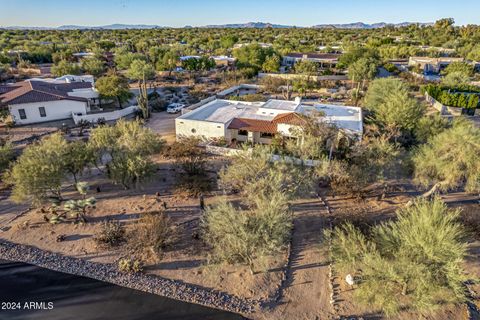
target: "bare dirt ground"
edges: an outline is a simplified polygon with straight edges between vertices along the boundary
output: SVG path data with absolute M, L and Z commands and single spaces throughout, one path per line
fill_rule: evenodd
M 326 222 L 326 209 L 320 199 L 314 198 L 307 201 L 296 202 L 292 207 L 295 212 L 294 221 L 294 228 L 291 249 L 291 264 L 287 272 L 287 279 L 280 301 L 267 306 L 261 319 L 333 319 L 333 313 L 329 302 L 330 298 L 330 291 L 328 287 L 328 253 L 323 243 L 323 237 L 322 230 L 327 227 Z
M 90 195 L 97 198 L 96 208 L 89 213 L 88 223 L 82 224 L 66 222 L 55 225 L 45 222 L 39 209 L 33 209 L 22 215 L 7 225 L 2 225 L 6 231 L 0 231 L 0 237 L 16 243 L 33 245 L 42 249 L 97 262 L 108 263 L 116 263 L 119 259 L 131 255 L 126 244 L 113 249 L 98 246 L 94 239 L 100 228 L 101 222 L 112 219 L 120 221 L 127 228 L 127 235 L 135 228 L 139 217 L 144 213 L 163 209 L 163 202 L 167 203 L 166 215 L 170 218 L 175 230 L 169 245 L 165 249 L 160 261 L 146 263 L 145 272 L 205 287 L 256 300 L 266 300 L 273 294 L 281 281 L 283 268 L 286 262 L 286 252 L 271 257 L 266 263 L 265 270 L 252 275 L 248 267 L 241 265 L 208 265 L 209 247 L 197 236 L 200 232 L 199 224 L 202 212 L 197 198 L 184 198 L 174 193 L 175 173 L 168 161 L 158 159 L 158 170 L 154 178 L 141 189 L 125 190 L 120 186 L 111 184 L 100 172 L 93 172 L 81 179 L 90 183 Z M 65 185 L 64 198 L 79 198 L 72 186 Z M 220 196 L 210 194 L 205 196 L 206 205 L 210 205 L 219 200 Z M 65 240 L 60 242 L 56 241 L 59 235 L 65 235 Z M 100 193 L 96 192 L 96 187 L 100 187 Z M 239 200 L 232 196 L 231 200 Z

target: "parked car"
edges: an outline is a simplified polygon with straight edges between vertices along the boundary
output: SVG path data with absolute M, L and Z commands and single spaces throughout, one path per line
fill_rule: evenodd
M 167 110 L 168 113 L 177 113 L 181 111 L 185 106 L 184 104 L 176 103 L 172 103 L 168 105 Z

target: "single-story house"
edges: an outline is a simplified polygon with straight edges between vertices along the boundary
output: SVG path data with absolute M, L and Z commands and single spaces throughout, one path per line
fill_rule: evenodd
M 320 68 L 335 68 L 338 62 L 338 60 L 341 54 L 331 53 L 289 53 L 283 57 L 283 66 L 293 67 L 296 63 L 300 61 L 305 60 L 317 63 Z
M 297 98 L 293 101 L 271 99 L 266 102 L 248 102 L 216 99 L 180 116 L 175 121 L 177 139 L 184 136 L 195 136 L 205 138 L 224 138 L 228 143 L 249 141 L 255 143 L 269 144 L 274 136 L 278 134 L 287 137 L 295 138 L 295 128 L 300 128 L 305 122 L 305 115 L 317 115 L 319 121 L 326 122 L 336 126 L 351 135 L 360 138 L 363 133 L 363 126 L 361 109 L 357 107 L 318 104 L 308 105 L 302 104 L 301 99 Z M 316 110 L 322 113 L 312 113 Z
M 23 125 L 72 118 L 72 113 L 81 114 L 86 114 L 90 111 L 90 107 L 98 97 L 98 92 L 95 91 L 91 82 L 42 81 L 34 80 L 28 80 L 12 84 L 0 86 L 0 110 L 7 110 L 17 124 Z
M 462 62 L 465 60 L 460 57 L 441 57 L 437 58 L 425 57 L 410 57 L 408 64 L 410 66 L 418 66 L 423 72 L 427 74 L 432 73 L 438 74 L 449 65 L 454 62 Z

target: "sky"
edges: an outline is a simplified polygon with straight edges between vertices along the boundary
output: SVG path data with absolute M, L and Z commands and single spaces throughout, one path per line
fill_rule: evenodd
M 182 27 L 186 25 L 197 26 L 216 24 L 255 22 L 259 21 L 280 24 L 302 26 L 311 26 L 317 24 L 361 22 L 369 23 L 382 22 L 395 23 L 407 21 L 412 22 L 433 22 L 438 19 L 448 17 L 454 18 L 457 25 L 472 24 L 480 24 L 480 0 L 352 0 L 199 0 L 71 0 L 0 0 L 0 26 L 35 26 L 54 27 L 62 25 L 74 25 L 97 26 L 116 23 L 129 24 L 148 24 L 175 27 Z

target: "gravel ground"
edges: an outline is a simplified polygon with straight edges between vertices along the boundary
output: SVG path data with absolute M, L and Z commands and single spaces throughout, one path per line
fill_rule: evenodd
M 59 254 L 46 251 L 30 246 L 17 244 L 0 239 L 0 259 L 3 259 L 15 262 L 22 262 L 35 265 L 56 271 L 83 276 L 146 292 L 151 293 L 170 298 L 237 313 L 244 315 L 251 315 L 259 305 L 259 301 L 248 300 L 217 291 L 199 287 L 173 280 L 139 273 L 135 274 L 131 273 L 123 273 L 118 271 L 115 265 L 97 263 L 65 256 Z

